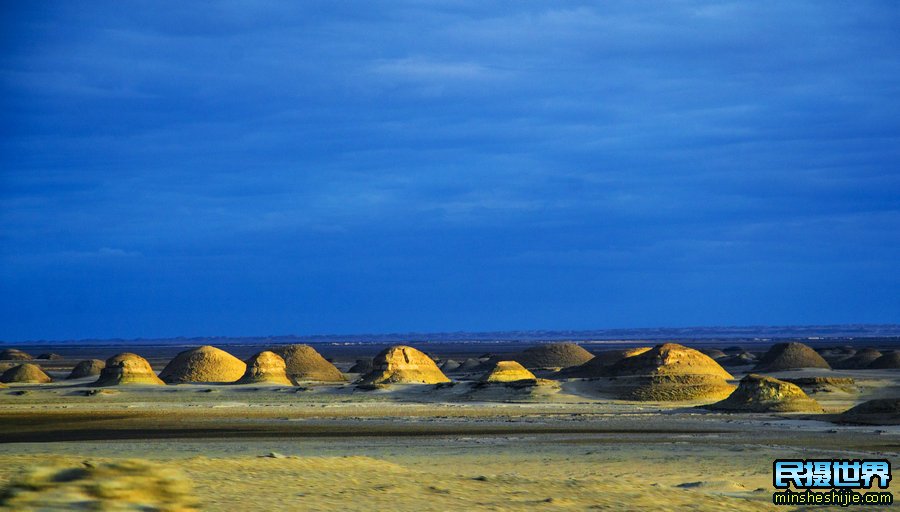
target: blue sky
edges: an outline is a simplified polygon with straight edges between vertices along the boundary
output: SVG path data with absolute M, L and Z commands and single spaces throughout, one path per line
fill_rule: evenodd
M 670 326 L 900 322 L 900 6 L 895 2 L 209 2 L 117 2 L 4 2 L 0 19 L 0 107 L 4 119 L 0 151 L 0 339 L 288 334 Z

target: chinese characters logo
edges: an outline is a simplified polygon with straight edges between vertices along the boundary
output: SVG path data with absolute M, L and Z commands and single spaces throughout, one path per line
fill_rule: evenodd
M 791 485 L 797 489 L 849 488 L 853 489 L 870 488 L 874 485 L 882 489 L 887 489 L 891 478 L 891 470 L 889 462 L 884 460 L 801 460 L 779 459 L 774 462 L 774 471 L 773 475 L 774 487 L 778 489 L 787 489 Z
M 777 490 L 773 495 L 773 504 L 778 505 L 839 505 L 844 507 L 854 505 L 889 505 L 893 503 L 893 495 L 886 491 L 859 492 L 858 489 L 887 489 L 891 480 L 891 467 L 888 460 L 804 459 L 778 459 L 773 462 L 773 484 Z

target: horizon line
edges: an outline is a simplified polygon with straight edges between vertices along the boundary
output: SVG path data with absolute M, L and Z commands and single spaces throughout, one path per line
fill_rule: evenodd
M 587 329 L 517 329 L 495 330 L 418 331 L 370 333 L 300 334 L 231 335 L 213 335 L 137 337 L 91 337 L 56 339 L 0 340 L 0 344 L 18 343 L 23 344 L 48 343 L 96 342 L 108 341 L 125 342 L 209 339 L 228 339 L 237 340 L 258 338 L 263 339 L 281 338 L 316 339 L 362 338 L 366 337 L 400 339 L 412 339 L 412 341 L 427 341 L 421 337 L 476 336 L 468 339 L 459 339 L 455 341 L 490 341 L 486 338 L 508 338 L 511 333 L 526 335 L 567 335 L 571 337 L 585 336 L 589 338 L 602 334 L 623 333 L 639 334 L 641 332 L 664 331 L 688 331 L 705 332 L 708 336 L 716 332 L 735 331 L 748 331 L 764 329 L 789 331 L 850 329 L 864 331 L 868 330 L 885 329 L 894 332 L 879 334 L 885 336 L 900 336 L 900 323 L 845 323 L 840 324 L 722 325 L 695 326 L 623 327 Z M 779 337 L 787 337 L 785 332 Z M 815 333 L 804 333 L 810 335 Z

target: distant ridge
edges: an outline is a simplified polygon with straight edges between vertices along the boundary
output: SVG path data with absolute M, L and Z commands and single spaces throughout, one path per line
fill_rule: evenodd
M 764 341 L 791 339 L 819 340 L 858 338 L 891 338 L 900 337 L 900 324 L 846 324 L 840 325 L 766 326 L 661 327 L 657 328 L 627 328 L 584 330 L 521 330 L 468 332 L 464 331 L 429 333 L 416 332 L 375 334 L 282 335 L 233 337 L 225 336 L 126 339 L 122 338 L 101 339 L 0 341 L 0 344 L 37 344 L 48 343 L 63 344 L 118 345 L 124 343 L 132 345 L 183 345 L 188 346 L 263 343 L 272 345 L 298 343 L 370 343 L 421 342 L 555 341 L 574 341 L 687 340 L 741 340 Z

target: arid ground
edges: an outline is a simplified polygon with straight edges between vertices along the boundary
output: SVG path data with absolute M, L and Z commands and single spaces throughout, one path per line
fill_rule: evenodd
M 145 459 L 155 466 L 180 470 L 202 510 L 637 510 L 772 510 L 772 461 L 776 458 L 889 458 L 895 467 L 900 460 L 900 426 L 839 425 L 828 420 L 863 399 L 897 394 L 900 376 L 896 371 L 831 371 L 831 374 L 856 377 L 858 391 L 815 393 L 827 414 L 723 414 L 696 407 L 703 403 L 628 402 L 609 398 L 590 381 L 569 380 L 556 393 L 478 397 L 466 382 L 444 387 L 401 385 L 385 390 L 363 391 L 350 384 L 297 387 L 207 385 L 91 387 L 92 378 L 38 385 L 17 384 L 0 391 L 0 486 L 35 466 L 76 467 L 132 459 Z M 798 375 L 816 371 L 803 370 L 783 374 Z

